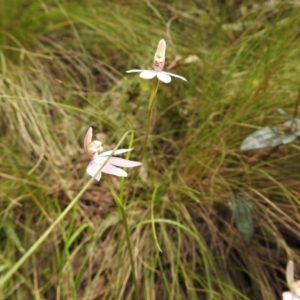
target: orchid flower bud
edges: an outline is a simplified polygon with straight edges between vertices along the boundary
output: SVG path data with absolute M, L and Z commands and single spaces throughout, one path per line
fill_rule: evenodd
M 96 157 L 100 154 L 98 153 L 103 151 L 102 143 L 101 142 L 96 140 L 92 141 L 92 128 L 90 127 L 86 134 L 84 141 L 84 149 L 85 151 L 91 159 L 97 158 Z
M 157 50 L 154 57 L 154 62 L 153 67 L 154 65 L 154 70 L 158 72 L 163 70 L 163 68 L 165 63 L 165 59 L 166 43 L 164 39 L 163 39 L 159 41 L 157 48 Z

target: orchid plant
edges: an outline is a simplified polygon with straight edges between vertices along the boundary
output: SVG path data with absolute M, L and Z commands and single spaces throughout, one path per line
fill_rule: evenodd
M 113 175 L 120 177 L 127 177 L 128 173 L 123 170 L 119 167 L 127 167 L 131 168 L 136 167 L 141 165 L 141 162 L 128 160 L 121 158 L 112 156 L 125 153 L 130 151 L 133 149 L 123 149 L 111 150 L 104 152 L 103 151 L 102 143 L 97 140 L 93 140 L 93 132 L 91 126 L 87 132 L 84 139 L 84 149 L 87 154 L 91 160 L 87 167 L 86 171 L 90 176 L 94 176 L 97 181 L 101 180 L 102 173 Z M 117 206 L 122 216 L 125 231 L 126 241 L 128 246 L 129 254 L 132 270 L 133 279 L 135 288 L 135 299 L 139 299 L 138 292 L 138 287 L 135 272 L 135 266 L 130 238 L 130 236 L 125 207 L 122 200 L 122 197 L 118 197 L 114 190 L 114 189 L 108 178 L 105 178 L 106 183 L 111 192 Z
M 164 39 L 163 39 L 158 42 L 157 50 L 154 57 L 154 62 L 153 64 L 154 70 L 146 70 L 134 69 L 126 71 L 128 73 L 133 73 L 135 72 L 140 73 L 140 77 L 144 79 L 152 79 L 156 76 L 161 81 L 165 83 L 168 83 L 172 81 L 171 76 L 179 78 L 185 81 L 187 81 L 184 77 L 171 73 L 163 71 L 165 60 L 166 43 Z
M 282 297 L 283 300 L 300 300 L 300 280 L 294 280 L 294 266 L 293 261 L 290 260 L 287 265 L 286 272 L 286 280 L 290 290 L 291 291 L 283 292 Z
M 92 140 L 92 128 L 90 127 L 87 132 L 85 136 L 84 143 L 84 149 L 86 153 L 87 153 L 91 160 L 86 170 L 87 174 L 91 176 L 97 175 L 95 178 L 98 182 L 101 178 L 102 173 L 113 175 L 120 177 L 127 177 L 128 173 L 118 167 L 126 167 L 131 168 L 136 167 L 141 165 L 141 163 L 137 161 L 133 161 L 113 156 L 125 153 L 130 151 L 133 149 L 124 149 L 112 150 L 103 152 L 102 142 L 96 140 Z
M 161 39 L 158 44 L 157 49 L 154 56 L 153 66 L 153 70 L 144 70 L 136 69 L 125 71 L 128 73 L 133 73 L 135 72 L 140 73 L 140 77 L 144 79 L 153 79 L 152 90 L 149 101 L 147 121 L 145 138 L 140 158 L 141 162 L 145 154 L 149 136 L 152 113 L 152 110 L 158 87 L 158 82 L 161 81 L 165 83 L 169 83 L 173 79 L 170 77 L 176 77 L 181 79 L 187 81 L 184 77 L 171 73 L 163 71 L 164 65 L 165 65 L 165 61 L 166 43 L 164 39 Z

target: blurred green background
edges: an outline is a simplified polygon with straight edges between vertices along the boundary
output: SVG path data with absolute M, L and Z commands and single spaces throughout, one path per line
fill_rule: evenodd
M 137 74 L 125 74 L 128 69 L 151 69 L 158 40 L 165 38 L 167 45 L 165 70 L 186 77 L 188 83 L 175 78 L 168 84 L 160 83 L 154 108 L 148 147 L 142 166 L 137 172 L 129 171 L 129 176 L 121 185 L 119 178 L 111 177 L 115 190 L 124 194 L 135 260 L 140 299 L 211 299 L 260 299 L 264 300 L 281 299 L 281 292 L 287 288 L 285 281 L 285 266 L 290 257 L 300 269 L 299 216 L 300 179 L 299 166 L 299 141 L 271 149 L 243 152 L 239 150 L 242 140 L 259 127 L 280 125 L 287 120 L 276 111 L 280 107 L 293 115 L 298 95 L 300 67 L 299 1 L 175 0 L 171 1 L 35 0 L 12 0 L 0 2 L 0 278 L 10 269 L 61 213 L 89 179 L 85 171 L 88 159 L 83 150 L 83 138 L 90 125 L 106 149 L 112 149 L 128 130 L 134 130 L 134 150 L 130 158 L 138 160 L 144 139 L 151 82 L 140 79 Z M 76 206 L 35 252 L 0 290 L 1 299 L 135 299 L 127 246 L 121 218 L 104 180 L 89 187 Z M 154 227 L 158 243 L 163 252 L 159 251 L 155 241 Z M 128 148 L 128 137 L 123 147 Z

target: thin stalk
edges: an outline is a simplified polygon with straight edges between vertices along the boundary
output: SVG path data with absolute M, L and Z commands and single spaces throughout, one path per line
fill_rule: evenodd
M 153 106 L 155 98 L 157 93 L 158 85 L 158 78 L 156 77 L 154 77 L 152 86 L 152 90 L 149 101 L 147 116 L 147 122 L 145 136 L 144 142 L 141 155 L 140 157 L 140 161 L 142 161 L 144 157 L 146 151 L 148 140 L 149 135 L 150 131 L 151 121 Z
M 293 116 L 291 122 L 290 128 L 291 132 L 293 132 L 297 131 L 298 123 L 296 119 L 298 112 L 299 105 L 300 101 L 300 85 L 299 83 L 298 95 L 297 99 L 295 103 L 294 111 Z
M 124 203 L 123 206 L 127 206 L 126 205 L 127 196 L 124 200 L 124 193 L 125 181 L 124 183 L 125 178 L 123 177 L 121 177 L 120 182 L 119 199 Z M 129 144 L 128 148 L 133 148 L 134 137 L 134 133 L 132 131 Z M 126 159 L 129 159 L 131 154 L 129 151 L 126 155 Z M 131 187 L 131 180 L 130 183 L 129 187 Z
M 117 195 L 114 190 L 109 180 L 105 176 L 105 181 L 113 197 L 118 208 L 121 213 L 122 218 L 125 230 L 126 241 L 128 246 L 130 260 L 132 271 L 133 278 L 135 290 L 135 296 L 136 300 L 138 300 L 139 299 L 138 286 L 135 271 L 135 265 L 133 257 L 132 247 L 130 239 L 129 228 L 127 220 L 126 211 L 122 202 Z
M 300 101 L 300 85 L 299 83 L 298 95 L 297 102 L 296 100 L 294 111 L 293 118 L 295 119 L 297 117 L 298 109 Z
M 146 151 L 148 140 L 149 135 L 150 131 L 151 122 L 152 114 L 152 110 L 148 110 L 147 113 L 147 122 L 145 134 L 145 137 L 142 150 L 140 158 L 141 163 L 143 159 Z
M 147 122 L 144 141 L 140 157 L 140 161 L 142 162 L 145 154 L 148 142 L 148 139 L 150 131 L 152 115 L 152 111 L 154 103 L 155 98 L 157 93 L 158 85 L 158 78 L 156 77 L 154 77 L 152 84 L 152 89 L 151 94 L 149 99 L 149 103 L 147 113 Z M 133 181 L 132 177 L 133 179 L 137 173 L 137 169 L 135 169 L 132 174 L 132 176 L 128 185 L 129 186 L 128 191 L 130 191 L 132 186 Z M 128 195 L 127 193 L 127 197 L 125 200 L 125 204 L 128 197 Z
M 72 209 L 83 194 L 94 180 L 92 177 L 84 187 L 70 203 L 66 208 L 58 217 L 48 228 L 40 237 L 14 265 L 9 269 L 7 273 L 0 278 L 0 290 L 4 285 L 13 275 L 25 262 L 39 247 L 47 238 L 53 230 L 64 218 L 70 211 Z

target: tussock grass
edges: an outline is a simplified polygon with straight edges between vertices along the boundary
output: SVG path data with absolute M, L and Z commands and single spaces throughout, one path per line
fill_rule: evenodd
M 279 1 L 276 7 L 259 4 L 227 5 L 217 1 L 176 1 L 163 4 L 158 2 L 118 1 L 107 3 L 89 0 L 83 2 L 50 0 L 26 5 L 27 1 L 15 1 L 11 8 L 4 2 L 0 11 L 1 26 L 0 30 L 1 62 L 0 89 L 1 132 L 0 141 L 0 278 L 10 269 L 62 212 L 88 180 L 85 170 L 87 160 L 83 150 L 83 137 L 90 125 L 102 136 L 106 149 L 112 149 L 127 130 L 135 130 L 133 158 L 138 158 L 142 148 L 151 84 L 133 75 L 123 75 L 128 68 L 150 68 L 158 39 L 165 38 L 167 42 L 167 69 L 179 54 L 183 57 L 170 71 L 186 76 L 188 84 L 173 79 L 169 85 L 160 84 L 156 101 L 149 146 L 140 172 L 120 183 L 119 179 L 112 180 L 116 191 L 122 194 L 125 201 L 135 260 L 140 299 L 278 299 L 285 286 L 284 269 L 289 257 L 299 264 L 299 149 L 298 142 L 277 148 L 240 153 L 239 146 L 244 137 L 261 126 L 282 124 L 285 120 L 275 110 L 280 107 L 292 113 L 296 101 L 299 82 L 299 7 L 294 1 Z M 134 291 L 129 257 L 122 220 L 106 185 L 102 181 L 89 187 L 72 210 L 47 239 L 2 288 L 2 299 L 133 299 Z M 227 198 L 234 193 L 249 195 L 253 202 L 254 235 L 248 246 L 238 231 Z M 184 63 L 188 55 L 195 55 L 200 59 L 191 63 Z

